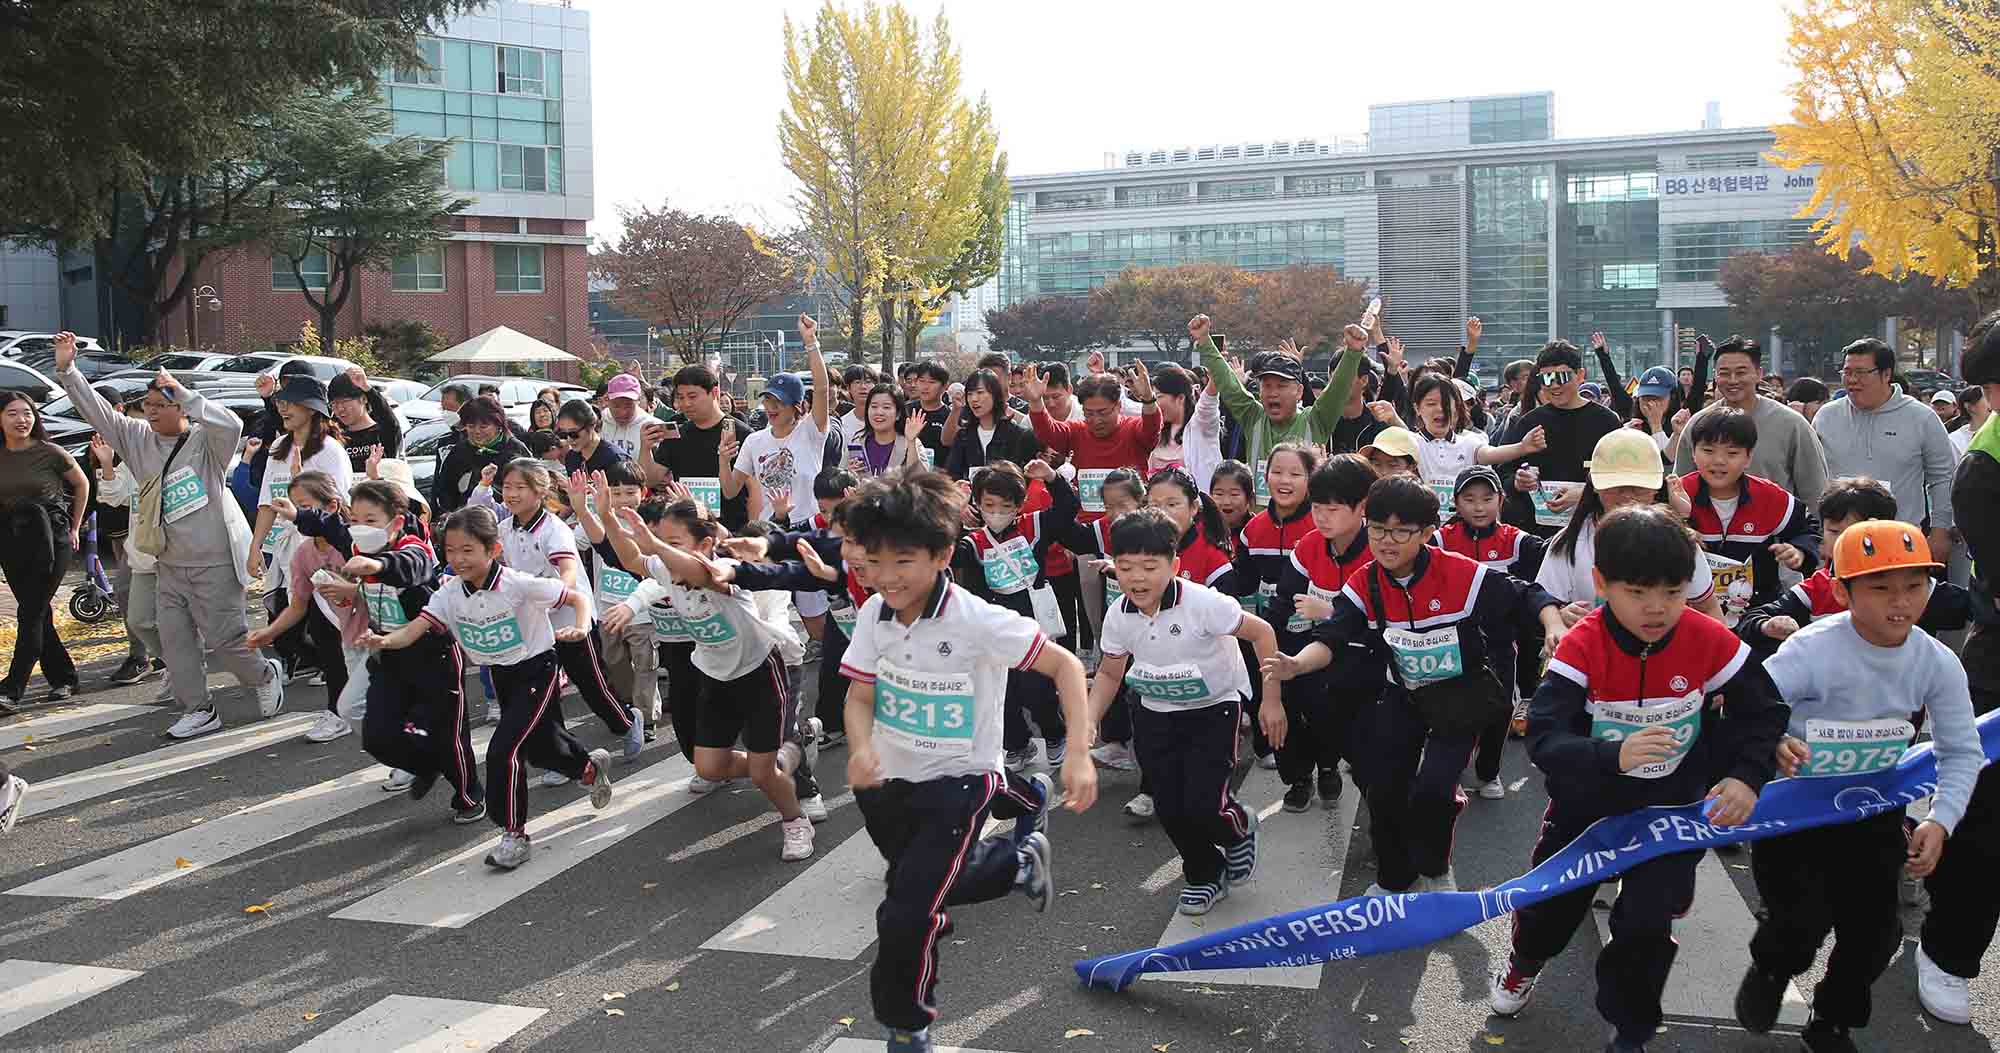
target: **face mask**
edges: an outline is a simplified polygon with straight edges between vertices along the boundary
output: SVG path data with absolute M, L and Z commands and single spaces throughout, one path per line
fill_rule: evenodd
M 386 528 L 357 524 L 352 524 L 348 527 L 354 550 L 358 553 L 371 553 L 378 552 L 386 548 L 389 542 L 389 536 Z
M 442 419 L 447 423 L 448 427 L 456 428 L 460 425 L 459 412 L 454 410 L 442 411 Z
M 1015 516 L 1005 513 L 982 513 L 982 517 L 988 530 L 996 534 L 1001 533 L 1011 527 L 1015 520 Z

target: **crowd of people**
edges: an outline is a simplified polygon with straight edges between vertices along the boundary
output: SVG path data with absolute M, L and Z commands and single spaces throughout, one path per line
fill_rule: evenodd
M 329 701 L 306 737 L 325 742 L 355 731 L 413 800 L 448 782 L 452 820 L 500 827 L 491 867 L 527 865 L 530 789 L 576 780 L 605 808 L 619 757 L 632 761 L 668 720 L 700 794 L 748 778 L 779 817 L 781 859 L 810 859 L 825 807 L 814 770 L 823 752 L 845 749 L 848 783 L 889 870 L 870 991 L 891 1050 L 927 1051 L 947 908 L 1020 893 L 1042 911 L 1053 899 L 1049 810 L 1091 808 L 1100 768 L 1139 773 L 1125 814 L 1161 825 L 1182 859 L 1179 912 L 1201 916 L 1256 874 L 1259 819 L 1231 791 L 1247 761 L 1278 772 L 1286 813 L 1362 795 L 1379 896 L 1458 889 L 1451 852 L 1469 797 L 1505 798 L 1499 765 L 1511 736 L 1543 773 L 1548 809 L 1528 859 L 1546 859 L 1600 817 L 1705 799 L 1715 827 L 1745 823 L 1770 779 L 1854 774 L 1892 766 L 1922 732 L 1934 742 L 1939 786 L 1920 819 L 1900 813 L 1758 841 L 1749 862 L 1764 905 L 1734 1009 L 1749 1031 L 1772 1028 L 1787 984 L 1836 941 L 1801 1040 L 1816 1053 L 1852 1050 L 1901 935 L 1900 908 L 1929 897 L 1916 971 L 1925 1010 L 1960 1025 L 2000 908 L 1981 886 L 2000 861 L 2000 788 L 1985 773 L 1974 718 L 2000 702 L 2000 618 L 1974 565 L 2000 565 L 2000 519 L 1953 515 L 2000 502 L 2000 312 L 1971 332 L 1960 391 L 1904 392 L 1892 347 L 1867 337 L 1845 347 L 1837 385 L 1769 376 L 1756 340 L 1701 341 L 1694 366 L 1620 377 L 1601 334 L 1585 350 L 1559 339 L 1479 383 L 1477 318 L 1460 348 L 1413 365 L 1374 308 L 1344 331 L 1323 381 L 1291 341 L 1240 359 L 1201 315 L 1187 323 L 1196 365 L 1036 365 L 987 354 L 962 378 L 933 361 L 829 371 L 811 317 L 798 319 L 810 371 L 772 375 L 745 420 L 706 365 L 686 365 L 656 392 L 621 374 L 592 399 L 536 401 L 522 425 L 489 392 L 447 390 L 453 427 L 427 494 L 415 487 L 390 410 L 357 371 L 327 385 L 297 372 L 267 383 L 268 417 L 252 430 L 163 371 L 131 405 L 112 405 L 73 368 L 74 338 L 58 341 L 58 380 L 95 429 L 96 500 L 130 512 L 121 587 L 134 644 L 119 679 L 133 683 L 164 657 L 176 740 L 221 728 L 206 672 L 228 669 L 271 717 L 299 669 L 318 669 Z M 1495 1013 L 1518 1015 L 1596 897 L 1612 900 L 1595 1001 L 1618 1052 L 1643 1049 L 1659 1025 L 1676 919 L 1694 902 L 1696 853 L 1680 853 L 1520 912 L 1489 992 Z M 9 529 L 61 569 L 88 489 L 81 468 L 39 439 L 33 401 L 0 394 L 0 490 Z M 35 661 L 58 692 L 76 677 L 46 626 L 50 579 L 15 546 L 0 546 L 23 616 L 5 701 L 18 700 Z M 468 735 L 476 691 L 497 727 L 480 770 Z M 563 685 L 575 688 L 608 737 L 564 726 Z M 261 575 L 270 618 L 253 632 L 239 597 Z M 816 655 L 818 705 L 802 714 L 798 678 Z M 27 784 L 0 769 L 6 825 Z M 258 482 L 234 501 L 230 474 Z

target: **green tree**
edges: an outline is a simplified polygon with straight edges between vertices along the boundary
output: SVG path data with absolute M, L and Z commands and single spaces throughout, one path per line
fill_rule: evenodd
M 422 320 L 404 319 L 385 323 L 372 323 L 364 327 L 363 336 L 373 342 L 376 355 L 389 375 L 414 379 L 426 379 L 443 374 L 443 367 L 427 360 L 433 355 L 448 349 L 452 342 L 448 335 Z
M 322 354 L 333 354 L 337 319 L 362 269 L 387 269 L 394 259 L 439 244 L 449 217 L 470 206 L 470 199 L 451 197 L 445 183 L 444 164 L 450 143 L 410 136 L 390 138 L 391 118 L 372 95 L 340 93 L 327 96 L 303 96 L 297 100 L 280 157 L 271 164 L 276 192 L 273 252 L 288 260 L 308 302 L 318 314 Z M 300 262 L 312 253 L 323 253 L 328 263 L 325 289 L 306 289 Z

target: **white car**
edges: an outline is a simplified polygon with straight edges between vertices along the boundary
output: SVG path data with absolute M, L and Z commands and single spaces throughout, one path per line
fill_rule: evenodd
M 57 334 L 53 333 L 10 330 L 0 332 L 0 357 L 14 358 L 28 353 L 53 351 Z M 93 338 L 78 336 L 76 343 L 78 351 L 90 351 L 101 352 L 105 349 Z
M 511 419 L 525 426 L 528 421 L 529 408 L 542 388 L 555 387 L 564 401 L 574 398 L 591 399 L 592 391 L 573 384 L 533 378 L 463 374 L 445 378 L 425 392 L 421 398 L 401 403 L 399 409 L 412 423 L 441 419 L 444 411 L 437 401 L 447 387 L 459 386 L 475 393 L 480 386 L 490 384 L 499 386 L 499 399 Z

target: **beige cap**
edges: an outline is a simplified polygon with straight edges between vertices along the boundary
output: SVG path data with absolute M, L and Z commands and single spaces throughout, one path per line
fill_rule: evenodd
M 1383 429 L 1365 446 L 1359 452 L 1364 456 L 1372 449 L 1390 456 L 1414 459 L 1418 458 L 1418 445 L 1415 435 L 1405 428 L 1391 426 Z
M 395 484 L 403 493 L 406 499 L 428 506 L 428 502 L 415 485 L 413 472 L 408 462 L 398 459 L 385 459 L 378 462 L 378 473 L 381 480 Z
M 1657 490 L 1663 483 L 1664 469 L 1659 449 L 1650 435 L 1633 428 L 1620 428 L 1604 435 L 1597 443 L 1587 467 L 1590 481 L 1598 491 L 1619 487 L 1638 486 Z

